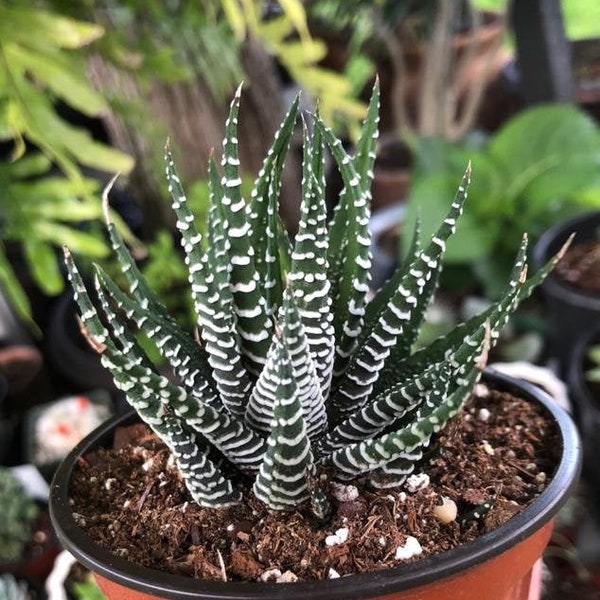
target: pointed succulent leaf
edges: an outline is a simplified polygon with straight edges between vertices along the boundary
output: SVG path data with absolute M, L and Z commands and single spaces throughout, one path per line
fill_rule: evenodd
M 369 228 L 370 208 L 367 192 L 362 188 L 361 177 L 368 175 L 357 173 L 352 161 L 342 146 L 341 141 L 319 120 L 315 120 L 315 128 L 319 128 L 335 160 L 343 180 L 346 192 L 339 200 L 347 202 L 347 208 L 340 213 L 346 215 L 345 241 L 342 249 L 344 254 L 337 297 L 332 298 L 334 305 L 334 325 L 336 333 L 336 365 L 334 369 L 334 376 L 341 375 L 347 366 L 347 361 L 353 350 L 361 328 L 367 294 L 369 290 L 370 268 L 370 235 Z
M 277 308 L 281 303 L 284 285 L 282 274 L 284 270 L 282 263 L 282 243 L 287 249 L 289 238 L 278 215 L 278 201 L 284 164 L 294 130 L 298 112 L 299 95 L 297 95 L 277 132 L 254 184 L 246 211 L 252 237 L 251 244 L 255 251 L 254 260 L 263 287 L 269 316 L 276 314 Z
M 457 354 L 458 349 L 466 343 L 473 343 L 474 336 L 481 342 L 485 332 L 485 323 L 489 322 L 493 341 L 498 337 L 502 328 L 519 304 L 528 294 L 525 290 L 532 290 L 534 286 L 523 278 L 526 272 L 527 248 L 527 238 L 524 237 L 516 257 L 509 280 L 501 299 L 480 314 L 473 317 L 466 322 L 458 325 L 451 331 L 428 346 L 416 352 L 409 357 L 396 360 L 392 354 L 374 387 L 374 395 L 378 394 L 385 390 L 400 378 L 406 377 L 413 373 L 422 371 L 428 364 L 442 360 L 446 356 Z M 542 275 L 542 271 L 534 275 L 537 282 Z
M 276 347 L 276 363 L 278 367 L 278 373 L 276 378 L 275 403 L 271 432 L 267 440 L 267 449 L 253 487 L 256 497 L 274 510 L 280 510 L 292 507 L 308 499 L 309 495 L 307 480 L 314 468 L 310 444 L 306 429 L 290 357 L 283 339 L 279 338 Z
M 100 320 L 70 253 L 66 252 L 66 263 L 74 291 L 74 297 L 80 311 L 83 323 L 101 355 L 102 364 L 112 373 L 116 386 L 124 392 L 128 401 L 136 410 L 140 416 L 167 445 L 174 455 L 187 487 L 195 501 L 202 505 L 219 506 L 232 504 L 240 500 L 239 492 L 233 489 L 232 483 L 223 477 L 219 469 L 209 458 L 210 449 L 202 438 L 168 407 L 163 405 L 159 394 L 150 392 L 142 386 L 143 379 L 133 379 L 127 375 L 127 371 L 136 368 L 146 373 L 152 373 L 148 367 L 140 364 L 142 360 L 138 352 L 134 352 L 133 358 L 127 358 L 117 347 Z M 124 347 L 131 347 L 128 339 Z
M 122 272 L 127 282 L 130 291 L 133 296 L 144 309 L 156 313 L 165 322 L 170 322 L 173 327 L 178 328 L 177 320 L 172 316 L 153 290 L 148 284 L 144 276 L 134 260 L 117 228 L 110 218 L 110 212 L 108 206 L 108 195 L 112 181 L 103 193 L 103 202 L 105 215 L 106 225 L 112 248 L 118 260 Z
M 204 372 L 197 367 L 207 361 L 206 354 L 199 344 L 188 334 L 177 328 L 173 328 L 170 322 L 162 322 L 159 315 L 143 309 L 136 300 L 124 293 L 99 265 L 95 265 L 96 275 L 102 290 L 113 299 L 129 320 L 134 322 L 137 328 L 145 333 L 153 341 L 163 357 L 169 362 L 174 371 L 185 385 L 188 390 L 195 395 L 206 398 L 208 394 L 214 397 L 214 382 L 206 377 Z
M 332 399 L 332 411 L 343 418 L 352 413 L 363 405 L 371 395 L 375 383 L 392 349 L 397 361 L 407 357 L 416 338 L 427 307 L 437 284 L 442 265 L 442 258 L 446 243 L 455 230 L 457 220 L 461 213 L 466 199 L 470 175 L 469 165 L 449 212 L 433 237 L 428 247 L 417 253 L 403 278 L 399 281 L 397 289 L 381 312 L 372 330 L 350 358 L 344 379 L 340 382 Z
M 426 404 L 423 409 L 416 414 L 413 422 L 424 434 L 427 441 L 406 456 L 401 456 L 391 461 L 387 462 L 378 469 L 372 472 L 369 482 L 373 487 L 381 489 L 395 487 L 402 485 L 406 479 L 414 470 L 415 464 L 422 458 L 423 450 L 428 444 L 432 434 L 444 427 L 440 426 L 432 416 L 444 397 L 445 393 L 438 394 L 432 397 L 432 402 Z M 449 407 L 458 406 L 457 413 L 469 397 L 480 373 L 475 367 L 470 371 L 469 376 L 463 379 L 464 383 L 452 392 L 452 397 L 446 402 Z
M 67 268 L 67 275 L 73 291 L 73 299 L 77 305 L 81 321 L 86 329 L 87 341 L 100 351 L 107 340 L 109 340 L 109 335 L 108 331 L 98 317 L 96 309 L 87 292 L 85 285 L 71 253 L 67 247 L 64 247 L 64 261 Z
M 277 313 L 277 309 L 281 304 L 284 286 L 280 244 L 281 230 L 281 223 L 278 213 L 277 206 L 280 184 L 280 174 L 274 172 L 268 189 L 268 223 L 266 227 L 266 240 L 259 248 L 265 248 L 264 259 L 262 266 L 257 263 L 257 269 L 262 286 L 262 292 L 265 298 L 267 315 L 272 316 Z
M 242 362 L 240 341 L 232 311 L 233 299 L 229 284 L 229 241 L 225 235 L 219 203 L 220 184 L 213 160 L 209 162 L 210 212 L 209 244 L 206 253 L 202 247 L 202 238 L 196 226 L 168 149 L 166 156 L 166 172 L 173 208 L 177 216 L 177 227 L 180 232 L 189 273 L 189 279 L 200 332 L 216 386 L 223 404 L 233 415 L 243 416 L 243 407 L 251 385 L 248 374 Z
M 430 363 L 424 370 L 406 378 L 372 400 L 367 404 L 336 426 L 320 440 L 317 447 L 319 455 L 323 455 L 348 445 L 374 437 L 390 427 L 409 413 L 417 408 L 423 399 L 424 392 L 440 384 L 449 387 L 451 379 L 456 376 L 458 370 L 452 370 L 447 360 L 442 360 L 436 363 Z
M 283 170 L 284 163 L 294 130 L 298 112 L 300 95 L 297 95 L 291 105 L 281 125 L 275 135 L 274 140 L 264 160 L 251 192 L 250 200 L 247 209 L 253 237 L 253 247 L 260 247 L 264 242 L 265 225 L 268 221 L 267 216 L 268 195 L 269 182 L 274 172 L 279 173 Z
M 233 296 L 233 305 L 241 342 L 241 350 L 246 362 L 248 370 L 257 376 L 264 365 L 272 334 L 272 324 L 267 311 L 266 301 L 261 292 L 261 283 L 254 259 L 255 251 L 250 242 L 253 236 L 246 212 L 246 205 L 240 192 L 241 180 L 239 166 L 237 135 L 237 124 L 241 89 L 239 89 L 231 105 L 226 125 L 222 162 L 223 173 L 220 202 L 225 234 L 229 242 L 230 286 Z
M 374 174 L 373 170 L 376 157 L 376 145 L 379 133 L 378 128 L 379 121 L 380 95 L 379 81 L 377 80 L 373 88 L 368 107 L 367 115 L 358 141 L 353 159 L 353 163 L 356 171 L 360 176 L 361 180 L 361 187 L 364 193 L 368 194 L 368 200 L 371 201 L 371 186 Z
M 348 480 L 365 473 L 379 469 L 392 462 L 404 458 L 413 463 L 414 451 L 428 444 L 433 434 L 441 430 L 447 423 L 460 409 L 471 392 L 479 373 L 478 369 L 472 369 L 469 377 L 462 381 L 459 388 L 449 395 L 430 412 L 421 418 L 414 421 L 402 429 L 389 433 L 377 438 L 350 445 L 334 452 L 323 461 L 327 465 L 332 465 L 336 470 L 336 476 L 341 479 Z
M 385 282 L 366 306 L 362 330 L 358 342 L 361 347 L 373 330 L 381 314 L 390 301 L 392 297 L 399 287 L 402 280 L 407 276 L 408 270 L 411 266 L 413 257 L 419 253 L 421 244 L 421 226 L 420 219 L 417 217 L 414 231 L 407 257 L 403 264 L 397 268 L 390 278 Z
M 327 251 L 328 243 L 326 207 L 324 200 L 324 188 L 322 160 L 322 142 L 317 131 L 313 140 L 315 145 L 311 144 L 305 129 L 302 189 L 303 195 L 298 231 L 292 256 L 292 267 L 288 277 L 299 309 L 313 360 L 319 379 L 323 396 L 328 397 L 332 377 L 335 343 L 335 334 L 330 295 L 331 284 L 327 276 Z
M 324 399 L 315 367 L 309 351 L 308 342 L 296 303 L 292 291 L 287 287 L 284 297 L 284 303 L 281 310 L 281 333 L 276 333 L 267 359 L 267 363 L 256 383 L 247 406 L 246 421 L 257 430 L 268 434 L 272 425 L 276 403 L 277 382 L 279 381 L 280 337 L 285 341 L 292 366 L 292 374 L 297 386 L 297 395 L 302 409 L 308 437 L 313 438 L 320 436 L 328 426 Z
M 330 227 L 330 240 L 328 252 L 328 275 L 332 285 L 332 296 L 335 304 L 344 307 L 352 296 L 348 288 L 349 283 L 343 279 L 350 263 L 354 262 L 352 257 L 348 258 L 348 252 L 359 256 L 359 260 L 365 261 L 370 265 L 368 253 L 364 252 L 364 245 L 370 246 L 370 238 L 364 222 L 365 214 L 367 226 L 370 215 L 371 189 L 376 142 L 378 136 L 379 106 L 379 86 L 377 82 L 374 87 L 364 124 L 354 157 L 350 159 L 333 133 L 324 126 L 319 116 L 315 117 L 315 135 L 320 132 L 324 135 L 339 169 L 344 185 L 339 201 L 334 209 L 334 214 Z M 340 318 L 336 323 L 336 334 L 338 341 L 344 328 Z M 357 234 L 362 235 L 360 250 L 356 250 Z M 341 344 L 341 348 L 346 351 L 346 344 Z

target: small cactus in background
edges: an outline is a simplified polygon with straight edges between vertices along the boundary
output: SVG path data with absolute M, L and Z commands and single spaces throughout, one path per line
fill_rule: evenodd
M 31 597 L 28 591 L 26 582 L 18 581 L 10 573 L 2 573 L 0 576 L 0 600 L 30 600 Z
M 264 162 L 248 203 L 242 198 L 237 145 L 238 93 L 232 104 L 226 127 L 221 176 L 213 160 L 208 164 L 211 199 L 206 240 L 199 233 L 168 151 L 166 173 L 183 245 L 201 341 L 180 329 L 145 281 L 114 226 L 108 221 L 109 234 L 131 293 L 122 292 L 100 267 L 96 267 L 97 305 L 93 303 L 69 251 L 65 251 L 69 274 L 88 339 L 139 416 L 160 436 L 173 453 L 192 498 L 200 505 L 216 507 L 237 503 L 248 493 L 242 475 L 251 476 L 253 494 L 273 510 L 283 510 L 309 500 L 317 517 L 329 513 L 329 487 L 319 472 L 344 482 L 362 475 L 378 488 L 402 485 L 432 438 L 459 411 L 477 383 L 488 352 L 511 314 L 543 279 L 556 261 L 528 277 L 526 237 L 518 250 L 512 274 L 500 301 L 423 349 L 414 352 L 414 344 L 439 278 L 445 246 L 464 207 L 470 175 L 469 167 L 446 217 L 428 241 L 422 244 L 417 226 L 410 255 L 373 299 L 369 300 L 370 242 L 369 213 L 378 116 L 378 90 L 376 86 L 356 153 L 351 157 L 317 114 L 310 134 L 305 126 L 301 219 L 293 245 L 278 218 L 278 201 L 283 165 L 297 117 L 298 100 L 292 105 Z M 326 218 L 324 165 L 327 145 L 345 183 L 330 225 Z M 134 337 L 140 329 L 154 342 L 176 374 L 176 383 L 159 374 Z
M 0 512 L 2 516 L 0 520 L 0 561 L 7 563 L 18 561 L 22 556 L 27 543 L 30 539 L 32 531 L 32 523 L 39 511 L 35 502 L 17 478 L 6 468 L 0 468 Z

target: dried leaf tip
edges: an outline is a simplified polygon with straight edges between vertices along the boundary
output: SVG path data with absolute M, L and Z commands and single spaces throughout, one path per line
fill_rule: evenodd
M 102 206 L 104 213 L 106 223 L 110 225 L 112 222 L 110 215 L 109 195 L 117 179 L 121 173 L 116 173 L 110 180 L 104 188 L 102 194 Z
M 483 370 L 487 364 L 492 343 L 491 326 L 489 320 L 486 320 L 484 324 L 485 333 L 482 346 L 481 354 L 477 358 L 477 367 L 479 370 Z
M 557 262 L 561 260 L 564 256 L 572 243 L 574 238 L 575 238 L 576 234 L 575 232 L 572 232 L 566 241 L 561 247 L 554 257 L 554 261 Z

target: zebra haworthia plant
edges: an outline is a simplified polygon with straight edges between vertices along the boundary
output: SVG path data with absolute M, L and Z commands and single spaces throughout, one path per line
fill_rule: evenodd
M 221 168 L 209 161 L 210 207 L 206 240 L 198 232 L 169 151 L 166 155 L 166 173 L 184 251 L 201 340 L 180 329 L 148 286 L 112 223 L 107 219 L 111 241 L 130 290 L 124 293 L 98 265 L 95 270 L 95 301 L 90 296 L 70 254 L 65 250 L 69 274 L 87 335 L 131 405 L 172 451 L 191 496 L 200 505 L 216 507 L 238 503 L 249 489 L 272 509 L 284 509 L 309 500 L 318 516 L 328 511 L 327 476 L 344 482 L 364 476 L 376 487 L 401 485 L 433 436 L 460 410 L 479 378 L 487 351 L 516 307 L 550 271 L 556 259 L 527 279 L 525 237 L 502 299 L 425 349 L 412 351 L 441 270 L 443 252 L 463 207 L 471 172 L 468 168 L 447 215 L 426 245 L 416 226 L 410 254 L 387 283 L 369 300 L 370 240 L 369 229 L 370 191 L 377 134 L 379 91 L 375 85 L 361 137 L 352 157 L 316 114 L 311 129 L 304 125 L 301 219 L 292 245 L 278 217 L 278 202 L 283 164 L 297 120 L 298 100 L 293 103 L 273 141 L 248 201 L 241 197 L 236 125 L 241 94 L 235 94 L 227 121 Z M 324 165 L 327 147 L 345 182 L 330 223 L 326 218 Z M 139 329 L 152 339 L 174 371 L 174 379 L 159 374 L 135 339 Z

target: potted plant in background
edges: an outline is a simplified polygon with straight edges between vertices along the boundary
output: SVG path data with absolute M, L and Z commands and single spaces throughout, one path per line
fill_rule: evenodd
M 414 136 L 434 136 L 451 141 L 461 140 L 480 123 L 480 114 L 486 102 L 486 90 L 507 60 L 507 53 L 501 48 L 506 28 L 504 13 L 477 10 L 470 0 L 452 2 L 448 0 L 367 2 L 360 0 L 341 2 L 334 0 L 313 0 L 307 3 L 307 13 L 317 35 L 325 35 L 328 30 L 353 32 L 364 54 L 369 57 L 381 79 L 382 93 L 381 130 L 373 184 L 373 207 L 378 208 L 407 199 L 413 161 L 411 145 Z
M 11 573 L 0 573 L 0 597 L 7 600 L 31 600 L 37 598 L 36 594 L 37 590 L 33 591 L 30 584 L 23 580 L 16 578 Z M 32 591 L 34 594 L 32 597 Z
M 450 288 L 460 286 L 481 289 L 486 297 L 495 298 L 501 291 L 512 261 L 512 246 L 518 242 L 521 229 L 526 230 L 534 244 L 555 223 L 588 211 L 599 203 L 600 134 L 597 124 L 577 108 L 565 105 L 544 105 L 523 111 L 486 139 L 467 139 L 459 144 L 451 144 L 439 138 L 420 138 L 415 145 L 415 164 L 411 200 L 407 207 L 406 221 L 409 228 L 419 214 L 425 232 L 432 231 L 444 211 L 441 199 L 452 190 L 452 172 L 469 157 L 479 177 L 473 181 L 471 209 L 464 219 L 463 226 L 449 243 L 446 261 L 460 277 L 460 281 L 453 282 L 446 276 L 445 281 Z M 563 244 L 573 230 L 566 227 L 561 238 Z M 561 246 L 558 239 L 551 247 L 556 250 Z M 541 255 L 535 264 L 540 267 L 544 259 Z M 553 251 L 549 248 L 545 255 L 550 258 Z M 556 280 L 556 273 L 549 280 Z
M 0 507 L 3 517 L 0 523 L 0 572 L 10 573 L 20 578 L 25 578 L 42 586 L 46 577 L 51 571 L 54 559 L 58 553 L 58 546 L 54 537 L 48 514 L 47 506 L 37 501 L 29 492 L 13 472 L 8 468 L 0 467 Z
M 583 477 L 589 487 L 590 493 L 590 509 L 596 520 L 600 521 L 600 514 L 598 510 L 598 499 L 600 499 L 600 471 L 598 467 L 596 458 L 599 450 L 600 430 L 600 329 L 596 326 L 578 338 L 572 348 L 566 367 L 566 375 L 570 396 L 574 405 L 576 420 L 581 434 L 584 452 L 583 469 Z
M 588 336 L 591 324 L 600 323 L 600 260 L 598 259 L 600 243 L 600 211 L 584 213 L 557 223 L 543 234 L 534 248 L 534 262 L 539 265 L 568 237 L 575 234 L 571 248 L 556 271 L 544 283 L 541 288 L 543 293 L 548 321 L 551 326 L 549 344 L 549 353 L 558 363 L 558 368 L 562 375 L 566 377 L 574 349 L 582 344 L 582 339 Z
M 554 514 L 574 484 L 578 472 L 579 445 L 569 417 L 538 390 L 490 373 L 485 374 L 486 388 L 471 398 L 490 350 L 507 318 L 555 266 L 558 255 L 534 275 L 527 272 L 527 240 L 522 240 L 504 295 L 491 307 L 417 353 L 410 352 L 441 271 L 443 251 L 464 205 L 470 173 L 469 169 L 445 218 L 430 240 L 423 244 L 417 227 L 411 257 L 369 303 L 369 203 L 379 98 L 376 87 L 356 153 L 351 157 L 317 115 L 304 143 L 302 216 L 293 249 L 277 216 L 277 198 L 282 166 L 296 120 L 297 100 L 284 120 L 256 180 L 249 205 L 241 198 L 237 138 L 239 93 L 233 101 L 226 127 L 221 176 L 210 162 L 211 203 L 207 241 L 199 235 L 169 153 L 167 176 L 188 266 L 202 344 L 180 330 L 151 292 L 110 220 L 107 227 L 132 295 L 122 292 L 99 266 L 96 270 L 97 307 L 93 304 L 69 251 L 65 257 L 87 336 L 136 411 L 104 425 L 74 449 L 58 469 L 51 488 L 51 512 L 57 533 L 67 549 L 94 572 L 105 593 L 112 598 L 369 598 L 460 597 L 500 599 L 528 598 L 532 568 L 548 540 Z M 328 146 L 346 183 L 331 223 L 327 228 L 324 174 L 324 144 Z M 137 329 L 145 330 L 174 370 L 175 381 L 158 374 L 135 339 Z M 443 465 L 435 487 L 428 482 L 433 480 L 444 436 L 462 475 L 469 464 L 477 466 L 471 480 L 457 483 Z M 499 438 L 490 429 L 473 443 L 455 418 L 468 401 L 468 424 L 497 423 Z M 502 491 L 496 487 L 506 451 L 513 462 L 525 458 L 532 482 L 508 473 Z M 533 428 L 551 437 L 537 460 L 532 446 L 518 447 L 519 432 Z M 498 405 L 518 407 L 511 419 L 527 413 L 533 421 L 510 428 Z M 141 488 L 122 497 L 119 492 L 134 482 L 122 471 L 132 467 Z M 97 505 L 87 506 L 85 484 L 92 484 Z M 176 504 L 162 508 L 153 503 L 163 495 Z M 120 514 L 102 523 L 115 500 Z M 147 521 L 151 513 L 161 515 L 157 529 Z M 133 555 L 136 545 L 144 550 L 141 564 Z M 464 446 L 466 455 L 458 459 L 457 446 Z M 173 522 L 188 515 L 191 525 Z M 478 467 L 496 456 L 495 466 Z M 135 518 L 132 530 L 127 523 L 126 513 Z M 508 427 L 512 447 L 504 447 Z M 123 455 L 127 464 L 112 463 Z

